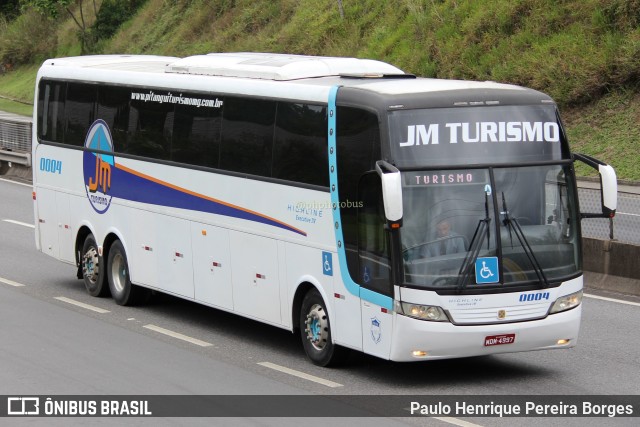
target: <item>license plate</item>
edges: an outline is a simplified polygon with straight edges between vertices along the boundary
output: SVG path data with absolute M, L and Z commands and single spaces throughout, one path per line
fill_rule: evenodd
M 484 346 L 490 346 L 510 344 L 515 341 L 515 334 L 505 334 L 499 335 L 489 336 L 485 337 L 485 341 Z

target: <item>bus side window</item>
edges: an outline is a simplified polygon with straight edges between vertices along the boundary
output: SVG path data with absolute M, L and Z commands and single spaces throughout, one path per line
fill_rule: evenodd
M 326 107 L 314 105 L 278 102 L 273 159 L 273 177 L 286 180 L 328 187 L 329 183 L 328 166 L 326 118 Z
M 358 267 L 357 244 L 358 246 L 357 235 L 358 228 L 357 221 L 357 209 L 355 204 L 358 200 L 358 184 L 362 175 L 375 169 L 375 161 L 381 158 L 380 145 L 380 132 L 377 115 L 372 112 L 356 108 L 338 106 L 336 120 L 338 184 L 342 226 L 348 269 L 353 280 L 357 282 L 360 275 Z
M 101 86 L 98 90 L 97 118 L 104 120 L 110 130 L 112 136 L 115 152 L 126 152 L 127 134 L 129 119 L 129 103 L 131 96 L 131 89 L 114 86 Z
M 66 130 L 64 142 L 71 145 L 78 146 L 84 146 L 86 136 L 89 128 L 94 119 L 95 111 L 95 103 L 97 92 L 97 85 L 93 85 L 76 83 L 68 83 L 65 109 L 66 115 Z
M 220 153 L 220 168 L 227 170 L 267 177 L 271 177 L 272 150 L 276 109 L 277 102 L 272 101 L 244 98 L 225 97 L 224 104 L 222 128 L 222 137 Z
M 384 212 L 381 181 L 379 176 L 374 172 L 369 172 L 362 177 L 359 182 L 357 203 L 358 213 L 358 235 L 359 283 L 364 287 L 388 295 L 392 295 L 390 250 L 389 235 L 385 228 L 386 220 Z
M 180 105 L 176 105 L 175 112 L 175 120 L 171 148 L 171 160 L 177 162 L 200 166 L 218 168 L 221 125 L 221 108 Z M 213 97 L 212 101 L 221 100 L 221 97 Z M 202 94 L 193 96 L 196 97 L 203 98 Z
M 128 129 L 129 134 L 126 154 L 138 155 L 161 160 L 170 160 L 170 155 L 171 133 L 172 133 L 174 117 L 174 107 L 173 103 L 147 102 L 136 100 L 132 100 L 130 106 Z
M 64 143 L 64 110 L 65 104 L 64 100 L 66 89 L 66 83 L 46 81 L 43 80 L 40 84 L 40 89 L 38 104 L 38 137 L 45 141 Z

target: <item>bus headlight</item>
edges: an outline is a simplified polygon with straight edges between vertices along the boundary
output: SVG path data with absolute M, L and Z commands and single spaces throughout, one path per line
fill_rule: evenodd
M 553 305 L 550 310 L 550 314 L 552 314 L 568 310 L 574 308 L 580 304 L 582 300 L 583 295 L 583 291 L 581 289 L 580 291 L 558 298 Z
M 403 302 L 401 302 L 401 313 L 410 317 L 416 318 L 422 320 L 441 322 L 448 322 L 449 320 L 445 313 L 441 308 L 437 306 L 433 306 L 414 304 Z

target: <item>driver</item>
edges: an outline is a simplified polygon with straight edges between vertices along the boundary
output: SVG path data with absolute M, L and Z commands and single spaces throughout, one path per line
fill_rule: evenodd
M 437 240 L 434 242 L 424 247 L 422 252 L 422 256 L 427 257 L 432 257 L 464 252 L 465 250 L 464 245 L 464 241 L 459 234 L 451 231 L 451 226 L 448 220 L 445 219 L 439 222 L 436 227 L 436 234 Z

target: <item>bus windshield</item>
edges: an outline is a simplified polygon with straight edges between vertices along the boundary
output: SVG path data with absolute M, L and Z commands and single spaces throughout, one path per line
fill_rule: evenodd
M 409 286 L 429 288 L 485 288 L 537 282 L 543 285 L 569 278 L 581 270 L 577 208 L 569 166 L 557 165 L 539 166 L 436 170 L 403 172 L 404 224 L 400 231 L 403 249 L 404 283 Z M 490 277 L 479 277 L 478 260 L 496 260 Z

